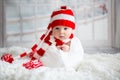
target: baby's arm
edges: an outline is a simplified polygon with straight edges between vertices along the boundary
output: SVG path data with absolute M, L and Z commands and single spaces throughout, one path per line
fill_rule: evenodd
M 69 63 L 67 66 L 71 67 L 77 69 L 75 68 L 79 67 L 79 65 L 81 62 L 83 58 L 84 52 L 82 45 L 80 41 L 76 36 L 71 42 L 70 50 L 69 55 L 70 53 L 69 57 L 69 61 L 68 59 Z

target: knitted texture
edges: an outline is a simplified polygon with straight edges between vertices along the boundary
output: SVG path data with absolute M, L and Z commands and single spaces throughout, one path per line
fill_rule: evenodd
M 7 53 L 3 55 L 2 54 L 1 60 L 6 62 L 11 63 L 15 60 L 14 59 L 12 55 L 13 54 L 9 54 Z

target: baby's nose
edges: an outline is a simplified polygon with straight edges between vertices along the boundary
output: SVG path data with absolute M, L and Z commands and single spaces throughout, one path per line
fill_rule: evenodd
M 61 28 L 60 33 L 64 33 L 64 30 L 62 29 Z

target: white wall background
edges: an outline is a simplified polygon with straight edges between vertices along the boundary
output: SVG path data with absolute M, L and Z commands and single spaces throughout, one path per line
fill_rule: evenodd
M 110 26 L 107 24 L 101 24 L 104 22 L 108 22 L 108 20 L 107 19 L 103 19 L 102 21 L 99 20 L 95 22 L 98 22 L 93 25 L 98 27 L 92 27 L 94 26 L 90 23 L 87 23 L 86 25 L 86 23 L 81 25 L 81 24 L 79 25 L 79 22 L 77 26 L 80 26 L 80 27 L 76 29 L 80 31 L 77 31 L 77 33 L 80 39 L 84 39 L 82 41 L 85 46 L 89 46 L 90 44 L 90 48 L 92 44 L 93 45 L 98 46 L 98 45 L 102 47 L 102 46 L 115 47 L 120 48 L 120 31 L 119 33 L 120 27 L 120 15 L 119 17 L 120 11 L 120 4 L 119 6 L 120 1 L 118 0 L 113 0 L 117 2 L 114 3 L 116 3 L 114 20 L 111 20 L 113 21 L 115 20 L 116 21 L 115 24 L 117 26 L 114 26 L 114 34 L 112 35 L 111 36 L 112 32 L 110 28 L 109 31 L 108 30 L 109 27 L 106 26 Z M 0 34 L 1 34 L 0 37 L 0 47 L 4 46 L 3 45 L 3 41 L 4 43 L 3 38 L 5 37 L 1 36 L 3 35 L 6 33 L 3 34 L 3 23 L 4 19 L 3 21 L 3 14 L 2 1 L 4 1 L 4 0 L 0 0 L 0 17 L 1 17 L 0 20 Z M 55 8 L 54 6 L 57 5 L 56 7 L 57 7 L 59 3 L 59 1 L 54 2 L 48 1 L 51 3 L 49 4 L 54 4 L 54 5 L 53 8 Z M 25 13 L 26 16 L 26 13 L 30 13 L 28 12 L 34 8 L 28 8 L 28 9 Z M 14 40 L 17 40 L 18 38 L 15 39 L 14 37 L 11 37 L 11 39 L 14 43 Z M 15 10 L 12 10 L 15 11 L 19 9 L 18 6 L 17 4 Z M 42 22 L 39 20 L 38 19 L 38 24 L 39 22 L 41 27 Z M 76 3 L 73 3 L 78 0 L 75 0 L 75 1 L 70 3 L 74 4 Z M 44 2 L 45 1 L 41 0 L 40 3 Z M 28 24 L 24 24 L 25 27 Z M 25 5 L 24 7 L 23 5 L 23 10 L 25 7 Z M 32 37 L 31 37 L 32 39 L 30 40 L 32 40 L 34 36 Z M 7 1 L 9 2 L 9 0 L 5 0 Z M 13 44 L 12 42 L 9 44 Z M 17 2 L 16 0 L 13 1 Z M 102 25 L 97 24 L 99 23 Z M 19 3 L 20 0 L 18 0 Z M 39 8 L 42 9 L 42 7 Z M 36 20 L 35 18 L 34 22 Z M 18 42 L 17 46 L 19 44 Z M 35 0 L 30 0 L 33 1 Z M 16 16 L 18 15 L 13 15 Z M 108 40 L 111 39 L 113 40 Z M 102 42 L 99 41 L 101 40 Z M 110 42 L 113 41 L 115 42 Z M 90 43 L 93 42 L 95 43 Z M 21 0 L 23 1 L 25 0 Z M 65 0 L 61 0 L 63 1 Z M 57 3 L 55 4 L 53 3 Z M 62 4 L 64 4 L 63 2 Z M 45 8 L 44 6 L 43 8 Z M 10 11 L 9 9 L 8 11 Z M 10 12 L 12 13 L 12 11 Z M 43 26 L 45 26 L 44 24 Z M 11 27 L 13 27 L 12 25 Z M 106 27 L 104 27 L 105 25 Z M 106 44 L 107 42 L 107 46 Z M 27 4 L 26 6 L 27 7 Z M 24 13 L 23 14 L 24 16 Z M 44 20 L 43 21 L 44 23 Z M 12 28 L 11 29 L 12 31 Z M 112 44 L 113 43 L 115 44 Z
M 3 44 L 3 40 L 2 37 L 3 39 L 2 33 L 3 35 L 3 15 L 2 17 L 3 13 L 3 5 L 2 0 L 0 0 L 0 46 L 1 48 Z
M 116 20 L 115 25 L 116 23 L 115 27 L 116 25 L 115 30 L 115 46 L 116 48 L 120 48 L 120 0 L 114 0 L 116 1 L 115 4 L 116 4 L 115 7 L 115 12 L 116 10 L 115 15 L 115 22 Z

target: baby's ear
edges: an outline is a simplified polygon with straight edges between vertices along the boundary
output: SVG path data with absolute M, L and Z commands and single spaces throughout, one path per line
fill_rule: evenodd
M 76 30 L 72 30 L 71 33 L 72 34 L 74 35 L 75 31 Z
M 73 35 L 75 31 L 76 30 L 72 30 Z

